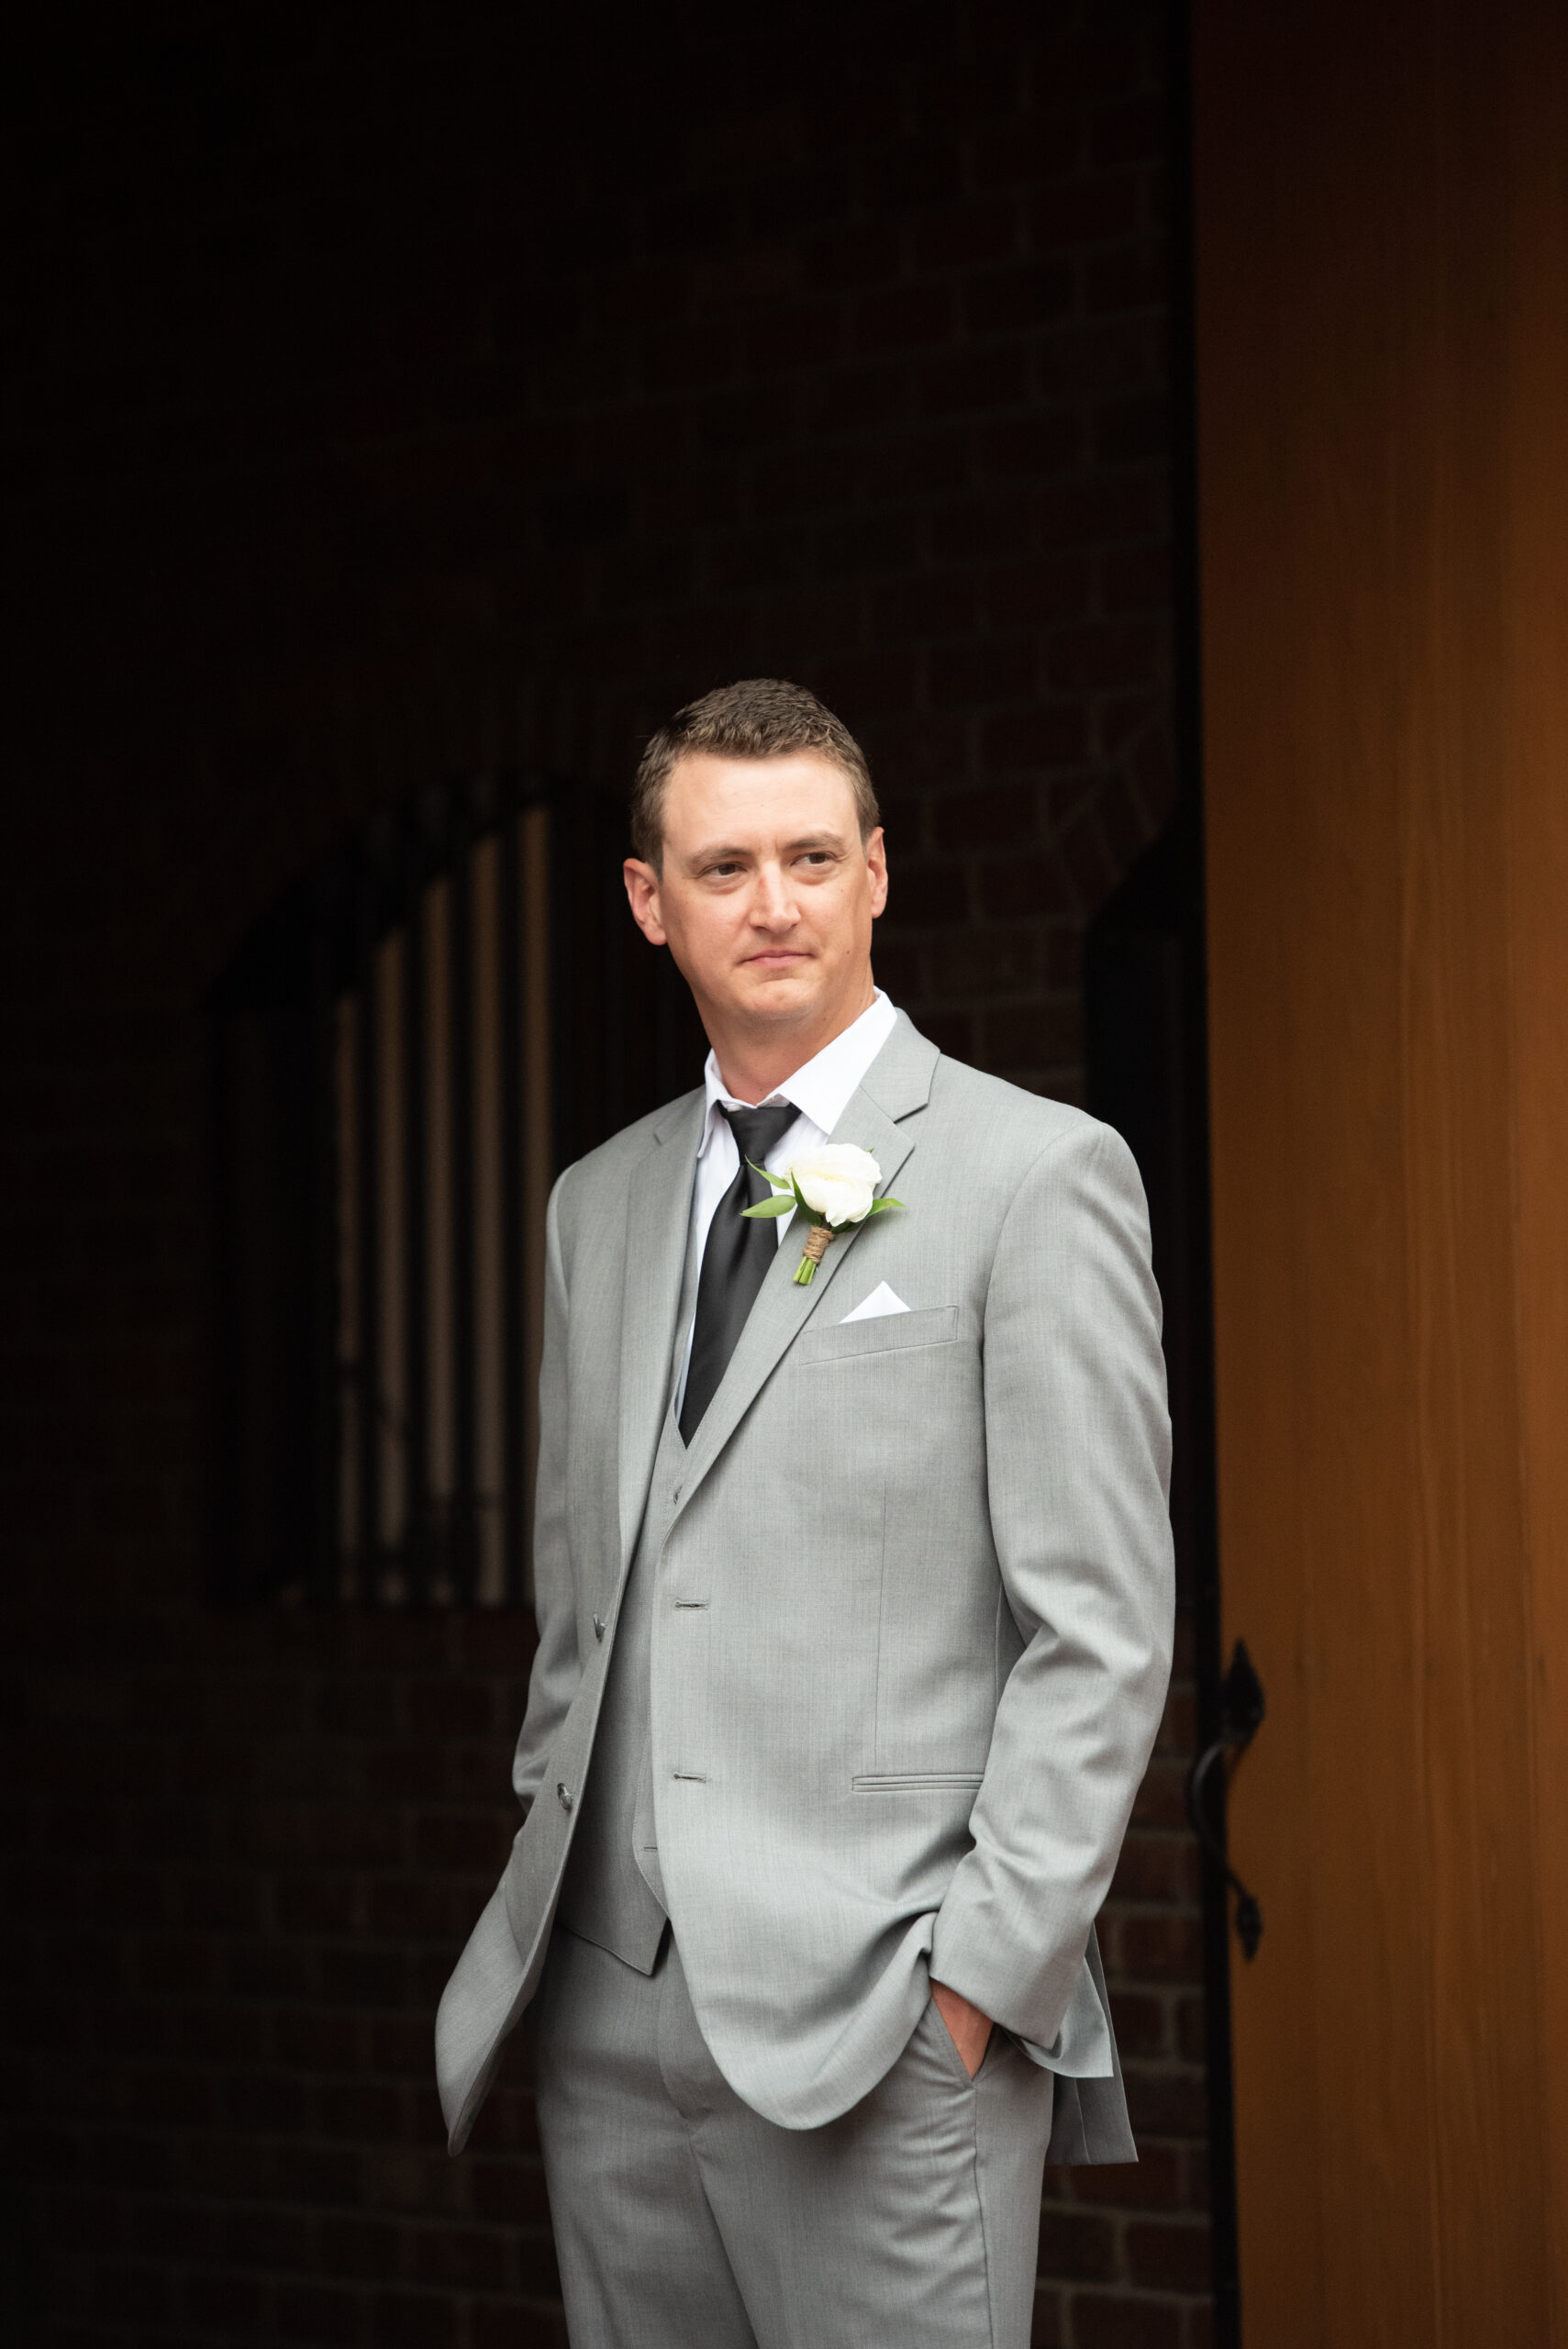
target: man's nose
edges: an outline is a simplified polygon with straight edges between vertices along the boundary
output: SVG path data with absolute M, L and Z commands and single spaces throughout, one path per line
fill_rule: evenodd
M 763 866 L 760 871 L 753 900 L 753 918 L 763 926 L 774 929 L 792 926 L 797 918 L 793 894 L 783 869 L 777 866 Z

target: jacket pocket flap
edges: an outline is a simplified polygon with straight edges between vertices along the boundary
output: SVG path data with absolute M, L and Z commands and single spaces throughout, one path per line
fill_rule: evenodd
M 951 1342 L 958 1336 L 959 1308 L 955 1304 L 933 1308 L 879 1316 L 869 1319 L 807 1328 L 797 1340 L 794 1350 L 795 1359 L 814 1363 L 900 1349 Z
M 982 1772 L 925 1772 L 865 1774 L 855 1776 L 851 1783 L 856 1792 L 932 1791 L 977 1791 L 984 1782 Z

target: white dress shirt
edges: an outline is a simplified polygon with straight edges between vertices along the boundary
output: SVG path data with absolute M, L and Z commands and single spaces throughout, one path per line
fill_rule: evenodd
M 859 1018 L 758 1104 L 742 1103 L 727 1092 L 711 1049 L 704 1069 L 706 1110 L 697 1152 L 689 1232 L 694 1261 L 699 1272 L 707 1232 L 717 1205 L 734 1180 L 740 1164 L 738 1146 L 724 1110 L 789 1103 L 800 1113 L 762 1163 L 775 1172 L 800 1152 L 828 1140 L 896 1022 L 896 1010 L 879 988 L 872 1004 Z M 674 1408 L 678 1418 L 684 1398 L 695 1320 L 695 1308 L 685 1333 Z M 773 1222 L 776 1239 L 781 1244 L 795 1213 L 794 1209 Z

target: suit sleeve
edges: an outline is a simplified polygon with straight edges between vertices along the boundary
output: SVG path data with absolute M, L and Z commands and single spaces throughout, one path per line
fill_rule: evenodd
M 582 1675 L 566 1523 L 567 1289 L 560 1230 L 562 1197 L 570 1169 L 553 1186 L 546 1219 L 546 1284 L 539 1386 L 539 1442 L 536 1484 L 533 1569 L 539 1642 L 531 1671 L 528 1698 L 513 1764 L 513 1787 L 526 1812 L 539 1790 L 552 1747 Z
M 988 1287 L 983 1332 L 989 1512 L 1004 1586 L 1024 1648 L 1001 1693 L 984 1777 L 971 1820 L 973 1846 L 958 1866 L 936 1920 L 929 1971 L 1021 2037 L 1046 2046 L 1054 2040 L 1078 1980 L 1091 1926 L 1106 1895 L 1162 1711 L 1173 1654 L 1173 1568 L 1168 1503 L 1170 1445 L 1160 1313 L 1142 1188 L 1131 1153 L 1112 1129 L 1086 1125 L 1051 1145 L 1031 1166 L 1004 1221 Z

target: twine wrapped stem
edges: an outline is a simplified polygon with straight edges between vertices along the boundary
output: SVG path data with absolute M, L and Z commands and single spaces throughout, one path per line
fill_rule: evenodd
M 833 1227 L 819 1221 L 813 1224 L 804 1242 L 802 1258 L 794 1277 L 795 1285 L 809 1285 L 828 1246 L 835 1235 Z

